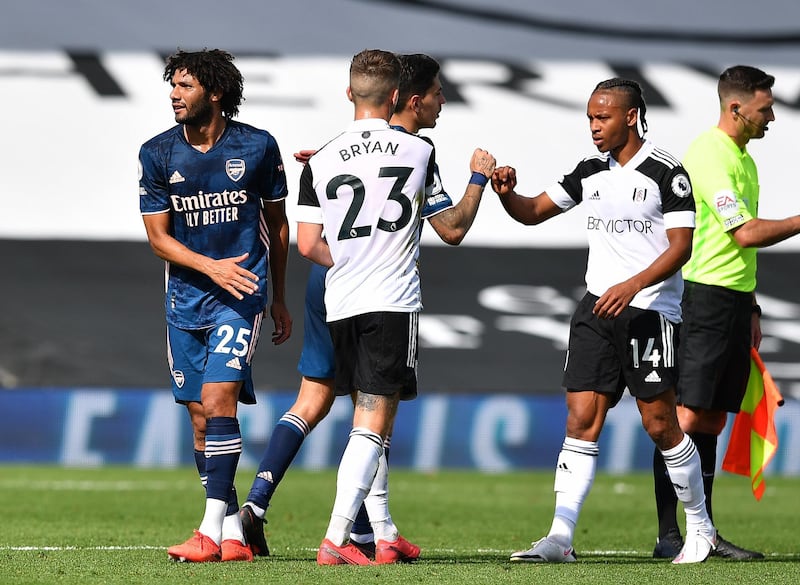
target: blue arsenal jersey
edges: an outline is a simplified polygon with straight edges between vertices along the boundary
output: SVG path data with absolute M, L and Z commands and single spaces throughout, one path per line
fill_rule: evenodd
M 286 179 L 278 146 L 274 138 L 267 132 L 239 122 L 229 120 L 222 135 L 212 148 L 203 154 L 186 141 L 182 125 L 178 125 L 146 142 L 140 149 L 140 212 L 144 214 L 170 213 L 170 235 L 195 252 L 217 259 L 249 254 L 242 266 L 259 276 L 259 290 L 239 301 L 202 273 L 173 264 L 167 264 L 166 318 L 169 323 L 179 328 L 200 329 L 238 317 L 249 317 L 262 311 L 267 303 L 268 237 L 264 214 L 264 203 L 283 200 L 287 195 Z

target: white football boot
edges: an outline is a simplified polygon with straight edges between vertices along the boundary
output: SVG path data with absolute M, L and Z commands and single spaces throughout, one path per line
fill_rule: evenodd
M 523 551 L 513 552 L 510 558 L 510 562 L 530 562 L 553 563 L 567 563 L 576 561 L 576 555 L 572 546 L 565 546 L 548 537 L 545 537 L 533 543 L 530 549 Z
M 700 526 L 691 530 L 687 530 L 684 546 L 676 557 L 672 561 L 673 564 L 687 564 L 704 562 L 716 548 L 717 540 L 717 534 L 714 526 L 709 523 L 706 525 Z

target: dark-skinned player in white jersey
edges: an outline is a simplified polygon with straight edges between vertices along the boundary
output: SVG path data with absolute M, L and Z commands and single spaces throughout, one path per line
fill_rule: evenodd
M 589 252 L 586 275 L 587 292 L 573 314 L 563 382 L 567 407 L 566 435 L 556 466 L 554 488 L 556 499 L 554 516 L 549 533 L 526 550 L 512 553 L 511 562 L 575 562 L 573 543 L 579 513 L 595 477 L 599 449 L 598 442 L 608 410 L 618 402 L 626 386 L 635 398 L 645 430 L 662 453 L 674 488 L 686 511 L 687 539 L 674 564 L 703 562 L 715 546 L 716 532 L 706 510 L 697 447 L 678 425 L 675 391 L 677 376 L 674 358 L 679 324 L 682 282 L 679 270 L 689 257 L 696 213 L 688 175 L 677 160 L 644 138 L 646 105 L 637 82 L 616 78 L 597 84 L 588 102 L 587 113 L 593 144 L 602 154 L 584 158 L 570 174 L 538 196 L 527 198 L 515 192 L 517 180 L 515 168 L 499 167 L 492 176 L 492 186 L 510 217 L 527 225 L 539 224 L 582 203 L 586 209 Z

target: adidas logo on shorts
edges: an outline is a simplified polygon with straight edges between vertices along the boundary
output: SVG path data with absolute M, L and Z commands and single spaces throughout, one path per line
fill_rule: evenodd
M 645 382 L 653 383 L 662 381 L 660 377 L 656 371 L 654 370 L 645 378 Z
M 241 371 L 242 367 L 238 357 L 234 357 L 226 363 L 226 366 Z

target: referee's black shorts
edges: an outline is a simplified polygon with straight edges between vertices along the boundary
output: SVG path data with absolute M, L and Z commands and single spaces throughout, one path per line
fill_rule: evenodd
M 736 291 L 721 287 L 685 281 L 682 303 L 683 324 L 681 328 L 678 355 L 679 378 L 678 383 L 678 403 L 686 406 L 718 411 L 739 412 L 749 377 L 752 315 L 752 294 Z

